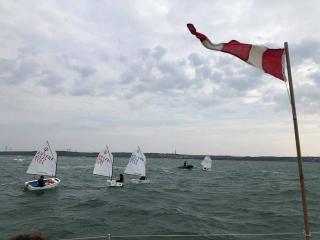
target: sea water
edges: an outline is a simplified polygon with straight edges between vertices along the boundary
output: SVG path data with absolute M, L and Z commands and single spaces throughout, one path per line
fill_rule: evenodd
M 23 191 L 24 181 L 33 179 L 33 175 L 27 175 L 26 171 L 33 156 L 0 156 L 1 167 L 0 198 L 0 239 L 5 239 L 21 233 L 41 232 L 51 240 L 105 236 L 126 236 L 118 239 L 128 239 L 128 235 L 197 235 L 220 234 L 246 234 L 297 233 L 297 235 L 267 236 L 211 236 L 185 237 L 139 237 L 130 239 L 259 239 L 303 240 L 303 217 L 297 162 L 257 161 L 228 161 L 224 160 L 214 161 L 212 171 L 201 171 L 200 160 L 187 160 L 195 166 L 193 170 L 177 169 L 185 160 L 169 159 L 147 159 L 147 174 L 152 183 L 138 185 L 130 183 L 129 179 L 135 177 L 125 175 L 125 186 L 121 188 L 107 188 L 107 177 L 92 175 L 95 158 L 77 157 L 59 157 L 57 176 L 62 182 L 56 189 L 39 192 Z M 320 163 L 305 163 L 304 166 L 311 230 L 320 233 Z M 123 158 L 115 158 L 114 175 L 116 177 L 123 172 L 128 160 Z M 320 239 L 320 234 L 314 234 L 312 239 Z

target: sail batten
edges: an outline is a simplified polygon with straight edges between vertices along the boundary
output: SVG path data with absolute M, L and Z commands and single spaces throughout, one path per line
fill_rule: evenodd
M 142 176 L 146 176 L 146 158 L 142 151 L 141 150 L 139 146 L 132 154 L 127 165 L 125 170 L 124 173 L 132 175 Z
M 51 176 L 55 176 L 56 173 L 57 155 L 56 151 L 51 148 L 48 141 L 47 140 L 43 147 L 38 150 L 30 164 L 27 171 L 28 174 L 33 174 Z

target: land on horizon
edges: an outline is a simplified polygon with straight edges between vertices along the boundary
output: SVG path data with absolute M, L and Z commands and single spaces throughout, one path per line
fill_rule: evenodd
M 296 157 L 292 157 L 288 156 L 287 157 L 269 156 L 242 156 L 220 155 L 208 155 L 214 160 L 222 160 L 257 161 L 296 161 Z M 206 155 L 179 154 L 171 153 L 145 153 L 146 157 L 153 158 L 161 158 L 184 159 L 195 159 L 202 160 Z M 75 157 L 97 157 L 99 153 L 97 152 L 86 152 L 64 151 L 57 151 L 58 156 Z M 35 155 L 36 151 L 0 151 L 0 155 L 4 156 L 5 155 L 30 156 Z M 302 158 L 306 162 L 320 162 L 320 157 L 316 156 L 306 156 Z M 131 157 L 131 152 L 113 152 L 114 157 Z

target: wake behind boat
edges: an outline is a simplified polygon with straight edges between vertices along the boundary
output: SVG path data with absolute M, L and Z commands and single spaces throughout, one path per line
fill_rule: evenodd
M 27 171 L 27 174 L 31 174 L 42 175 L 38 180 L 32 180 L 24 183 L 27 190 L 34 191 L 51 189 L 57 187 L 61 181 L 60 179 L 56 178 L 57 163 L 58 159 L 56 151 L 51 148 L 49 143 L 47 140 L 45 144 L 40 150 L 38 150 L 30 164 Z M 42 176 L 51 176 L 54 178 L 45 178 Z
M 127 165 L 124 173 L 132 175 L 140 176 L 140 178 L 138 179 L 131 179 L 131 182 L 136 184 L 149 183 L 150 183 L 150 180 L 147 179 L 146 174 L 146 163 L 147 161 L 145 156 L 141 150 L 139 146 L 138 146 L 137 150 L 133 152 L 131 156 Z
M 123 179 L 117 180 L 112 179 L 113 173 L 113 165 L 114 159 L 112 154 L 109 150 L 108 146 L 106 146 L 99 154 L 96 160 L 93 172 L 94 175 L 98 175 L 110 177 L 111 178 L 107 180 L 107 185 L 110 187 L 119 187 L 123 186 Z

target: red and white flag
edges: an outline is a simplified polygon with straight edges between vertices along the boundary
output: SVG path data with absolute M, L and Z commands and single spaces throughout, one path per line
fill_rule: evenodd
M 231 41 L 227 43 L 223 43 L 215 44 L 210 41 L 207 36 L 201 33 L 197 32 L 195 27 L 190 22 L 187 26 L 190 32 L 197 37 L 206 48 L 213 50 L 225 52 L 233 55 L 250 64 L 251 65 L 261 69 L 266 73 L 270 74 L 279 79 L 286 81 L 284 70 L 285 62 L 285 53 L 283 48 L 275 49 L 269 49 L 263 46 L 248 44 L 241 43 L 235 40 L 231 40 Z

